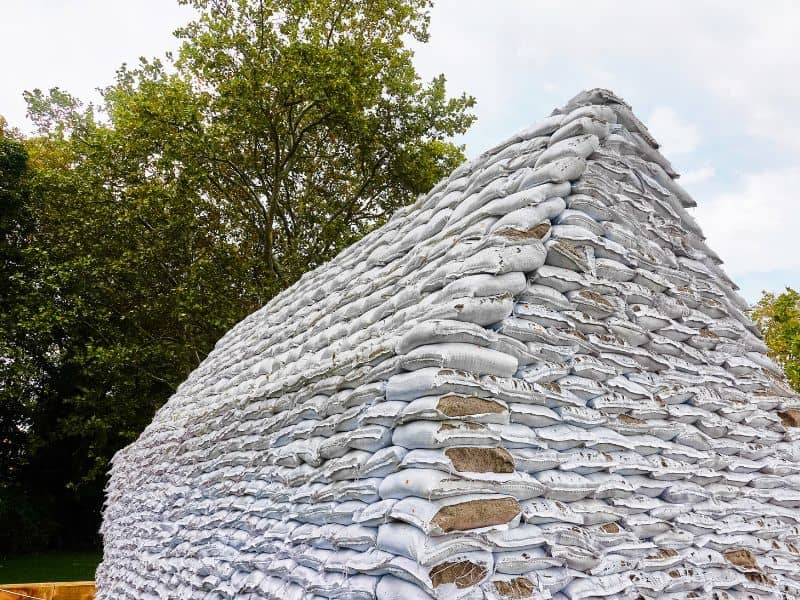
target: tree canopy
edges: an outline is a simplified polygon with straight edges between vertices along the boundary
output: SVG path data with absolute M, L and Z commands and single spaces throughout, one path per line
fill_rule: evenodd
M 121 68 L 99 106 L 87 106 L 58 88 L 25 94 L 37 133 L 28 140 L 4 127 L 0 145 L 0 267 L 9 284 L 0 298 L 0 438 L 3 448 L 0 488 L 0 528 L 5 551 L 95 544 L 108 462 L 115 451 L 134 439 L 159 407 L 227 329 L 313 267 L 324 262 L 427 189 L 463 159 L 462 149 L 450 141 L 472 123 L 470 96 L 448 97 L 443 76 L 424 83 L 414 69 L 409 42 L 427 40 L 428 0 L 194 0 L 197 18 L 177 32 L 182 44 L 177 54 Z
M 195 0 L 191 4 L 201 12 L 199 18 L 176 33 L 183 42 L 169 69 L 157 60 L 131 70 L 123 68 L 105 96 L 114 127 L 127 137 L 146 141 L 151 168 L 193 178 L 200 196 L 219 204 L 254 260 L 253 275 L 271 294 L 357 239 L 412 197 L 427 190 L 463 159 L 461 149 L 446 140 L 466 130 L 473 118 L 468 112 L 474 101 L 470 97 L 447 98 L 443 76 L 424 85 L 415 70 L 406 40 L 426 41 L 429 0 L 378 0 L 369 2 L 302 0 L 221 1 Z
M 762 330 L 765 342 L 769 348 L 771 356 L 784 368 L 788 381 L 794 389 L 800 392 L 800 293 L 791 288 L 787 287 L 785 292 L 777 295 L 773 293 L 765 292 L 752 313 L 753 318 Z

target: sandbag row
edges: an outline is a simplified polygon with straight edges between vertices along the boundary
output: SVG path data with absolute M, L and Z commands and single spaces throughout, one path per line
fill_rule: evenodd
M 383 600 L 442 598 L 786 598 L 799 595 L 800 406 L 745 313 L 747 307 L 686 208 L 694 205 L 648 132 L 623 101 L 602 89 L 582 93 L 552 116 L 467 163 L 384 226 L 311 273 L 231 330 L 163 408 L 140 438 L 114 458 L 104 519 L 104 560 L 97 573 L 98 598 L 377 598 Z

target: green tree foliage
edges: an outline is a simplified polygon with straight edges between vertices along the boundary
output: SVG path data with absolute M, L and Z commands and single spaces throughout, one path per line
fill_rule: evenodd
M 764 336 L 764 340 L 770 350 L 771 356 L 784 367 L 789 382 L 794 389 L 800 392 L 800 293 L 791 288 L 787 287 L 785 292 L 777 295 L 765 291 L 752 313 L 753 318 L 760 328 Z
M 18 316 L 30 302 L 25 284 L 28 269 L 22 248 L 32 228 L 32 220 L 28 205 L 29 191 L 29 178 L 28 157 L 20 135 L 6 127 L 5 121 L 0 117 L 0 290 L 0 405 L 0 522 L 8 524 L 21 523 L 29 524 L 38 518 L 37 510 L 29 511 L 20 477 L 25 467 L 27 443 L 33 405 L 29 394 L 30 382 L 40 380 L 40 373 L 35 362 L 22 351 L 28 337 L 34 335 L 18 323 Z M 15 533 L 4 526 L 0 531 L 0 546 L 12 542 Z
M 447 141 L 470 125 L 471 97 L 447 98 L 442 76 L 423 84 L 413 67 L 407 40 L 426 40 L 428 0 L 248 0 L 194 0 L 198 18 L 177 33 L 183 43 L 176 56 L 121 69 L 99 107 L 85 106 L 59 89 L 27 93 L 30 114 L 38 134 L 24 142 L 7 131 L 0 146 L 2 267 L 11 284 L 2 294 L 0 388 L 6 481 L 0 481 L 0 539 L 6 552 L 50 545 L 72 546 L 96 543 L 103 486 L 111 455 L 138 435 L 157 409 L 230 326 L 298 278 L 383 221 L 396 208 L 414 199 L 463 159 L 461 149 Z
M 24 438 L 13 471 L 15 497 L 3 504 L 10 510 L 29 510 L 1 530 L 15 537 L 5 550 L 19 546 L 95 544 L 104 482 L 111 455 L 138 435 L 152 415 L 225 330 L 254 305 L 239 247 L 227 240 L 220 211 L 194 202 L 194 194 L 183 190 L 184 181 L 146 173 L 112 127 L 95 123 L 92 109 L 84 110 L 76 100 L 56 90 L 48 97 L 30 96 L 31 114 L 36 122 L 51 129 L 25 143 L 28 160 L 22 214 L 30 216 L 25 236 L 13 249 L 22 258 L 13 277 L 5 328 L 14 333 L 4 372 L 11 383 L 0 391 L 3 406 L 10 395 L 22 399 L 25 409 Z
M 119 71 L 117 83 L 105 93 L 114 127 L 129 138 L 147 140 L 150 159 L 160 161 L 159 167 L 194 173 L 204 195 L 224 204 L 223 209 L 254 258 L 253 275 L 270 294 L 296 279 L 303 271 L 324 261 L 376 225 L 414 195 L 425 191 L 463 160 L 462 150 L 445 140 L 467 129 L 473 118 L 467 111 L 474 101 L 469 97 L 447 98 L 443 76 L 423 85 L 415 69 L 405 39 L 427 40 L 429 0 L 259 0 L 191 0 L 201 16 L 176 34 L 184 41 L 170 69 L 157 61 Z

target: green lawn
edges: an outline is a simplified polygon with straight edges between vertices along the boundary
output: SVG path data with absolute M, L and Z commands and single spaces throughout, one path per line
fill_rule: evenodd
M 94 580 L 95 570 L 101 559 L 101 553 L 83 552 L 85 553 L 53 553 L 15 557 L 6 559 L 0 557 L 0 584 Z

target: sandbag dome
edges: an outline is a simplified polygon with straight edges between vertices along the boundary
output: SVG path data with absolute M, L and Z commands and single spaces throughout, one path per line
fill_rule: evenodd
M 549 117 L 458 168 L 422 198 L 235 326 L 164 406 L 138 440 L 114 457 L 103 524 L 104 558 L 97 572 L 97 599 L 376 598 L 382 600 L 568 598 L 774 598 L 800 595 L 800 437 L 800 405 L 744 311 L 748 308 L 687 209 L 694 205 L 652 137 L 624 101 L 605 89 L 583 92 Z

